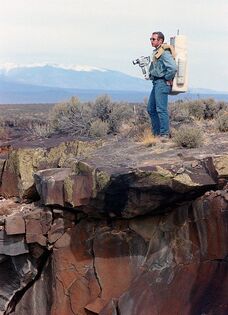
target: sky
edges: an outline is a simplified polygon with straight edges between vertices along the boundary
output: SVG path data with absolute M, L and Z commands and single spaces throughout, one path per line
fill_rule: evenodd
M 152 49 L 150 42 L 151 32 L 159 30 L 163 32 L 168 43 L 170 37 L 177 34 L 177 30 L 182 34 L 187 36 L 188 44 L 189 86 L 196 88 L 207 88 L 222 91 L 228 91 L 228 0 L 159 0 L 127 0 L 10 0 L 0 0 L 0 63 L 19 63 L 27 64 L 44 62 L 71 65 L 87 65 L 120 71 L 133 76 L 141 76 L 140 68 L 132 64 L 132 60 L 138 57 L 151 55 Z

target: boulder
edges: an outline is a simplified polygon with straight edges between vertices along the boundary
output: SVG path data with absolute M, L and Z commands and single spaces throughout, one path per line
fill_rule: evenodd
M 219 177 L 228 178 L 228 155 L 223 155 L 221 156 L 213 157 L 213 162 L 215 166 L 215 168 L 217 172 Z
M 102 145 L 102 141 L 87 141 L 73 140 L 69 141 L 62 139 L 62 142 L 52 143 L 48 143 L 46 147 L 44 143 L 42 146 L 28 144 L 24 147 L 20 147 L 16 148 L 12 147 L 3 168 L 1 189 L 0 191 L 1 195 L 7 198 L 15 196 L 22 198 L 33 198 L 36 194 L 33 175 L 36 171 L 51 168 L 61 167 L 69 160 L 73 157 L 80 156 L 87 156 L 98 147 Z
M 33 171 L 39 167 L 39 163 L 44 156 L 45 150 L 41 148 L 19 148 L 10 152 L 3 171 L 1 190 L 1 195 L 7 198 L 15 196 L 22 197 L 28 196 L 32 194 L 33 180 Z
M 6 255 L 9 256 L 15 256 L 24 254 L 29 252 L 27 244 L 25 242 L 24 235 L 7 235 L 4 230 L 0 230 L 0 254 Z
M 24 221 L 22 213 L 16 213 L 18 214 L 11 215 L 6 217 L 5 222 L 5 230 L 7 235 L 24 234 L 25 234 L 25 221 Z
M 71 169 L 69 168 L 55 168 L 53 169 L 47 169 L 39 171 L 34 174 L 34 178 L 36 186 L 36 188 L 40 196 L 42 204 L 47 205 L 57 205 L 64 206 L 65 201 L 64 198 L 64 181 L 66 177 L 71 174 Z
M 51 226 L 52 220 L 52 214 L 48 210 L 44 211 L 40 208 L 38 208 L 29 213 L 24 215 L 25 222 L 26 226 L 26 243 L 28 244 L 33 243 L 37 243 L 42 246 L 46 246 L 47 244 L 47 234 Z

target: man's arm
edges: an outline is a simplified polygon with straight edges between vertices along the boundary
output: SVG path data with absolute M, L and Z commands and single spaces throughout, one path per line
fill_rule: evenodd
M 162 55 L 161 57 L 166 69 L 166 72 L 164 77 L 166 81 L 168 81 L 173 80 L 173 79 L 175 75 L 177 70 L 177 66 L 174 59 L 169 51 L 165 51 Z

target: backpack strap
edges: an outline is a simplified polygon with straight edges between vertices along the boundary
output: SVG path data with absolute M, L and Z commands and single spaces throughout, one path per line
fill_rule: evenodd
M 161 45 L 156 52 L 153 57 L 154 57 L 154 61 L 155 60 L 159 59 L 164 52 L 165 50 L 169 50 L 174 59 L 175 59 L 175 55 L 176 56 L 174 47 L 171 45 L 169 45 L 165 43 Z

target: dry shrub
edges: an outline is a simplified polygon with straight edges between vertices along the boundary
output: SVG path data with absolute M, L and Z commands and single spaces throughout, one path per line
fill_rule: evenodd
M 128 103 L 120 102 L 112 102 L 111 98 L 107 95 L 102 95 L 98 97 L 97 97 L 94 103 L 91 104 L 92 108 L 92 118 L 97 118 L 103 121 L 108 123 L 109 128 L 108 133 L 118 133 L 122 125 L 132 119 L 134 114 L 132 106 L 131 105 L 130 107 Z
M 81 103 L 78 98 L 72 97 L 69 101 L 58 104 L 53 107 L 50 113 L 50 119 L 52 127 L 55 132 L 60 133 L 74 135 L 87 135 L 89 134 L 91 114 L 91 109 L 89 105 Z
M 218 105 L 214 99 L 208 99 L 206 100 L 205 101 L 206 106 L 205 108 L 204 115 L 204 119 L 213 119 L 216 115 L 220 109 Z
M 111 111 L 111 106 L 112 102 L 111 98 L 107 95 L 106 94 L 104 95 L 98 96 L 95 100 L 94 104 L 92 106 L 92 116 L 95 117 L 99 118 L 100 120 L 105 121 L 109 120 L 109 118 Z
M 133 114 L 131 118 L 131 119 L 128 120 L 127 123 L 129 127 L 128 137 L 134 138 L 137 140 L 136 141 L 142 138 L 145 130 L 146 129 L 150 130 L 150 134 L 151 132 L 151 124 L 148 113 L 147 112 L 146 104 L 145 104 L 139 103 L 141 104 L 136 104 L 132 105 L 131 111 L 133 108 Z
M 144 103 L 142 104 L 134 105 L 134 112 L 137 117 L 137 120 L 142 123 L 148 122 L 150 121 L 149 116 L 147 111 L 147 107 Z
M 187 123 L 190 119 L 189 114 L 189 107 L 188 107 L 186 102 L 181 101 L 177 101 L 177 102 L 171 104 L 169 108 L 169 112 L 170 118 L 172 121 L 179 122 L 183 123 L 183 122 Z
M 228 111 L 227 111 L 225 112 L 224 112 L 218 115 L 217 120 L 216 118 L 216 123 L 217 129 L 221 132 L 227 132 L 228 130 Z
M 155 146 L 157 143 L 157 137 L 156 139 L 152 133 L 151 134 L 151 129 L 148 128 L 144 129 L 144 130 L 142 134 L 139 138 L 139 142 L 146 146 L 147 147 Z
M 51 124 L 50 121 L 32 121 L 28 123 L 28 125 L 27 130 L 26 128 L 27 133 L 31 134 L 31 135 L 36 137 L 47 138 L 51 136 L 53 132 L 53 129 Z
M 206 108 L 206 103 L 205 105 L 204 100 L 196 100 L 188 102 L 189 115 L 192 116 L 197 119 L 204 119 L 205 110 Z
M 192 117 L 199 120 L 207 118 L 212 117 L 212 109 L 213 111 L 216 105 L 216 104 L 215 100 L 211 99 L 200 99 L 196 100 L 185 100 L 187 101 L 179 100 L 170 104 L 170 109 L 169 107 L 170 115 L 170 116 L 173 121 L 184 122 L 186 123 Z
M 203 142 L 203 137 L 201 129 L 194 127 L 193 127 L 186 125 L 182 125 L 179 129 L 173 132 L 173 141 L 179 146 L 189 148 L 195 148 L 201 146 Z
M 90 135 L 93 137 L 103 137 L 107 135 L 109 129 L 109 125 L 107 121 L 102 121 L 101 119 L 97 119 L 91 123 L 90 128 Z
M 50 113 L 50 117 L 53 128 L 56 132 L 75 135 L 90 136 L 88 135 L 101 136 L 105 134 L 113 134 L 118 133 L 120 128 L 123 123 L 131 121 L 133 114 L 133 108 L 128 103 L 118 102 L 112 102 L 110 97 L 106 95 L 103 95 L 96 98 L 95 102 L 81 103 L 78 98 L 73 97 L 68 101 L 54 106 Z M 108 125 L 108 130 L 106 131 Z
M 110 114 L 108 122 L 109 124 L 109 130 L 111 133 L 115 133 L 119 132 L 120 127 L 125 123 L 131 123 L 131 121 L 133 118 L 133 108 L 126 103 L 124 103 L 120 102 L 112 105 Z

